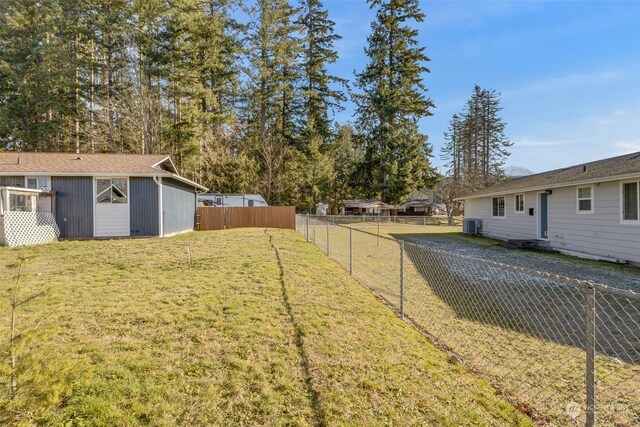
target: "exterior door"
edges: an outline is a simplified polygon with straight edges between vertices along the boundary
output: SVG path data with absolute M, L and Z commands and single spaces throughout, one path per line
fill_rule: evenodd
M 548 238 L 548 195 L 544 193 L 540 193 L 540 235 L 539 237 L 544 239 Z
M 128 178 L 117 178 L 95 178 L 95 237 L 123 237 L 130 236 L 130 216 L 129 193 L 129 183 Z

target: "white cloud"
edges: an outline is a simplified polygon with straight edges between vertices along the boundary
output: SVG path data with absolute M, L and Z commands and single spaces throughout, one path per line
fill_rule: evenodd
M 626 70 L 607 70 L 590 73 L 575 73 L 564 76 L 550 78 L 526 84 L 520 87 L 506 90 L 502 92 L 503 98 L 528 96 L 551 92 L 555 93 L 572 88 L 588 85 L 596 85 L 606 83 L 620 79 L 626 74 Z
M 635 152 L 640 151 L 640 139 L 636 140 L 626 141 L 618 141 L 613 144 L 615 151 L 620 154 L 626 154 Z
M 512 141 L 514 143 L 513 148 L 528 147 L 547 147 L 564 145 L 573 143 L 572 141 L 562 140 L 540 140 L 524 137 L 520 138 L 513 138 Z

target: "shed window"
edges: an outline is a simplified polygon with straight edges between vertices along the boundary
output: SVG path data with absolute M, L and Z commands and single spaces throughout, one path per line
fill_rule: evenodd
M 128 185 L 126 178 L 101 178 L 96 180 L 96 203 L 108 203 L 117 204 L 128 203 Z
M 525 204 L 524 202 L 525 198 L 524 194 L 516 194 L 515 197 L 515 212 L 520 213 L 524 212 L 524 208 Z
M 50 190 L 49 179 L 48 177 L 27 177 L 26 180 L 26 188 L 44 190 Z
M 640 182 L 623 183 L 623 197 L 622 210 L 623 208 L 622 216 L 623 220 L 632 221 L 638 221 L 640 218 Z
M 492 200 L 492 216 L 495 217 L 505 217 L 505 198 L 504 196 L 500 196 L 498 197 L 494 197 Z
M 593 213 L 593 187 L 577 187 L 577 209 L 578 213 Z

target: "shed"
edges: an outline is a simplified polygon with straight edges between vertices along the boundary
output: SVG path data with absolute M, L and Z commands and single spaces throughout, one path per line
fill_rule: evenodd
M 170 157 L 165 155 L 47 153 L 17 152 L 1 152 L 0 157 L 0 186 L 22 187 L 26 189 L 41 190 L 55 194 L 55 201 L 52 210 L 62 238 L 75 239 L 145 236 L 166 236 L 194 229 L 195 223 L 196 196 L 198 192 L 206 191 L 205 187 L 180 175 Z

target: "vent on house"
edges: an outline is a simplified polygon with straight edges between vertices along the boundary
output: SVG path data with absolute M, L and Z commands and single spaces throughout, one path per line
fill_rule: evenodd
M 482 230 L 482 220 L 478 219 L 465 218 L 463 222 L 463 233 L 467 234 L 471 234 L 475 235 L 480 234 L 481 228 Z
M 582 171 L 583 173 L 587 172 L 587 165 L 583 165 L 582 167 Z

